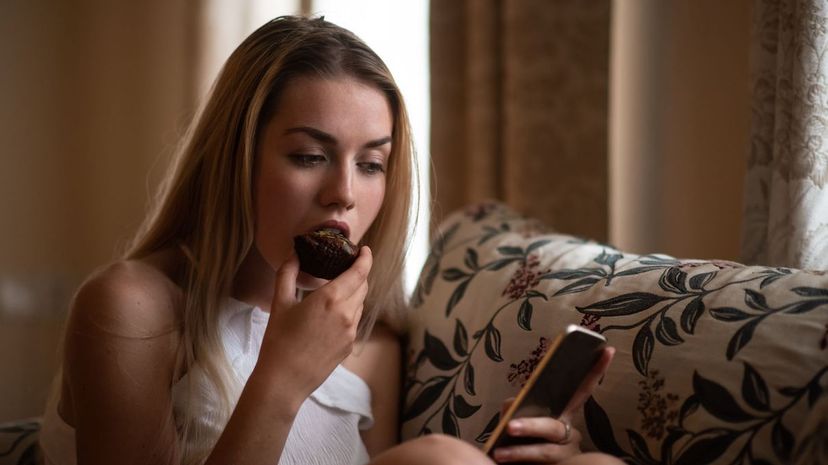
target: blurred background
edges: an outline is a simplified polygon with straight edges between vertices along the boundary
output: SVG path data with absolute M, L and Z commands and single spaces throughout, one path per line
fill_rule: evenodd
M 225 58 L 245 36 L 268 19 L 281 14 L 319 14 L 358 33 L 387 61 L 401 86 L 412 116 L 426 195 L 405 278 L 411 287 L 425 256 L 429 222 L 470 201 L 493 197 L 502 199 L 564 231 L 607 241 L 629 252 L 661 252 L 684 257 L 738 259 L 743 186 L 750 120 L 748 74 L 751 2 L 634 0 L 557 1 L 299 0 L 5 0 L 0 3 L 0 305 L 0 421 L 39 415 L 57 365 L 60 336 L 71 294 L 89 272 L 114 258 L 140 221 L 178 139 L 209 88 Z

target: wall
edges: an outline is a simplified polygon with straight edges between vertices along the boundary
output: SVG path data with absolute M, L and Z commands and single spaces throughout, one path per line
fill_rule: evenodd
M 673 1 L 653 0 L 616 0 L 614 7 L 611 106 L 611 195 L 610 241 L 622 249 L 641 253 L 660 252 L 680 257 L 738 259 L 741 222 L 742 190 L 748 146 L 750 107 L 748 81 L 749 38 L 751 14 L 750 0 L 721 1 L 717 0 Z
M 75 287 L 94 267 L 112 259 L 142 217 L 149 194 L 193 106 L 192 69 L 191 11 L 185 0 L 134 2 L 30 0 L 5 0 L 0 6 L 0 125 L 0 263 L 0 421 L 39 414 L 58 360 L 57 347 L 68 300 Z

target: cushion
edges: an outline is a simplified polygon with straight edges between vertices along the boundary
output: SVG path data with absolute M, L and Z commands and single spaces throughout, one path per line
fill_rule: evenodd
M 617 350 L 615 359 L 595 394 L 572 422 L 585 436 L 582 449 L 606 451 L 631 463 L 699 464 L 704 463 L 821 463 L 818 454 L 825 454 L 825 434 L 811 425 L 826 425 L 825 389 L 828 384 L 828 275 L 787 268 L 746 266 L 727 261 L 678 259 L 661 254 L 637 255 L 623 252 L 611 246 L 556 232 L 500 203 L 487 202 L 450 214 L 439 227 L 413 296 L 408 333 L 402 434 L 404 439 L 434 432 L 450 434 L 481 446 L 497 423 L 502 400 L 516 395 L 551 340 L 569 324 L 579 324 L 602 333 Z
M 40 463 L 40 457 L 38 443 L 38 436 L 41 424 L 39 419 L 28 419 L 17 421 L 4 423 L 0 423 L 0 465 L 35 465 Z

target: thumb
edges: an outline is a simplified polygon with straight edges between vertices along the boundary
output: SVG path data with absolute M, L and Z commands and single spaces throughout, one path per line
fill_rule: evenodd
M 297 288 L 296 283 L 299 270 L 299 263 L 295 252 L 291 252 L 287 259 L 282 263 L 276 273 L 274 287 L 275 285 L 273 302 L 274 306 L 284 306 L 294 304 L 297 300 L 296 296 Z

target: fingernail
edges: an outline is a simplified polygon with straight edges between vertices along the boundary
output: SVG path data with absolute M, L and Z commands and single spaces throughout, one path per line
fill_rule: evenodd
M 510 453 L 508 450 L 504 449 L 495 449 L 494 454 L 496 460 L 499 461 L 505 460 L 509 458 L 510 457 Z
M 509 429 L 510 433 L 517 434 L 518 434 L 522 431 L 523 427 L 523 423 L 521 421 L 517 420 L 513 420 L 509 422 Z

